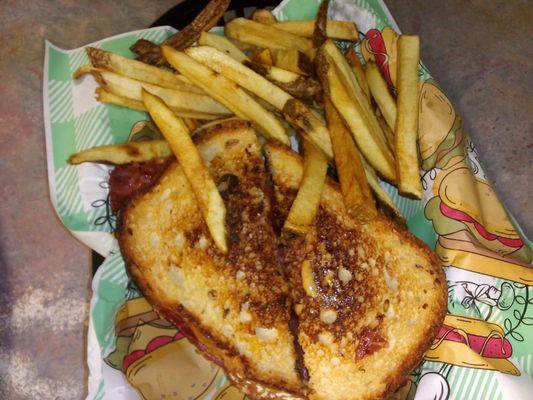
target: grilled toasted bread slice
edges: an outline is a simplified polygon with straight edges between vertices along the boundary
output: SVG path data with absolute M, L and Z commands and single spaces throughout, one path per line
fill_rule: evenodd
M 305 236 L 286 239 L 283 256 L 293 302 L 299 323 L 297 337 L 304 353 L 304 363 L 308 373 L 309 399 L 324 400 L 347 400 L 384 398 L 399 387 L 420 361 L 442 324 L 447 306 L 447 287 L 441 265 L 429 248 L 405 229 L 380 215 L 366 224 L 357 224 L 348 216 L 337 184 L 330 180 L 324 188 L 320 207 L 314 228 Z M 274 184 L 276 220 L 283 221 L 297 192 L 302 173 L 302 163 L 299 155 L 281 146 L 268 144 L 265 149 Z
M 143 292 L 159 313 L 179 326 L 189 338 L 206 356 L 222 366 L 237 387 L 254 399 L 303 399 L 303 388 L 296 371 L 296 354 L 289 326 L 290 312 L 287 295 L 288 291 L 277 256 L 277 242 L 270 219 L 272 207 L 267 188 L 268 176 L 254 130 L 245 121 L 230 121 L 210 128 L 194 136 L 197 146 L 226 204 L 229 252 L 225 255 L 219 252 L 212 241 L 186 177 L 177 162 L 172 163 L 151 189 L 133 199 L 122 212 L 118 238 L 129 271 Z

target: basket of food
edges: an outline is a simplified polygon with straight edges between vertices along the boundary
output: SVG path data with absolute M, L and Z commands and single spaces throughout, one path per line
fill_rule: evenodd
M 461 118 L 420 59 L 419 36 L 402 34 L 380 0 L 318 2 L 286 0 L 273 9 L 250 10 L 240 4 L 241 13 L 227 19 L 229 0 L 211 0 L 178 31 L 168 25 L 127 33 L 68 51 L 46 43 L 44 106 L 51 200 L 61 220 L 73 235 L 105 258 L 94 277 L 88 336 L 89 399 L 365 399 L 384 398 L 479 399 L 526 398 L 531 392 L 532 293 L 531 246 L 507 213 L 483 173 L 476 150 L 463 129 Z

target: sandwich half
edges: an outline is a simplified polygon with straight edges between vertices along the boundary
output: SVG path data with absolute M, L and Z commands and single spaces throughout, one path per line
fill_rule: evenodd
M 441 265 L 433 252 L 404 228 L 381 215 L 365 224 L 357 224 L 348 216 L 337 184 L 330 180 L 324 187 L 321 203 L 314 226 L 305 237 L 291 237 L 284 240 L 282 259 L 288 278 L 293 306 L 298 318 L 297 340 L 303 351 L 310 399 L 323 400 L 347 400 L 384 398 L 404 383 L 408 375 L 418 364 L 441 327 L 447 308 L 447 284 Z M 275 189 L 275 220 L 284 221 L 297 192 L 303 171 L 302 161 L 299 155 L 284 147 L 269 143 L 265 149 Z
M 226 206 L 229 252 L 224 255 L 218 251 L 203 220 L 193 193 L 180 166 L 174 161 L 151 188 L 134 198 L 122 211 L 118 238 L 129 272 L 145 295 L 161 315 L 178 326 L 191 342 L 197 346 L 206 357 L 223 367 L 234 384 L 252 398 L 271 399 L 303 399 L 303 386 L 296 370 L 296 354 L 289 326 L 290 314 L 287 283 L 283 276 L 277 253 L 277 241 L 271 223 L 272 206 L 268 194 L 268 176 L 254 129 L 245 121 L 232 121 L 219 125 L 215 125 L 195 136 L 195 142 L 218 187 Z

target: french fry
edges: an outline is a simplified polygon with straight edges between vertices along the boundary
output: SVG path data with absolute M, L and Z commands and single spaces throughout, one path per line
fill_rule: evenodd
M 225 217 L 226 213 L 225 205 L 210 174 L 190 136 L 189 130 L 180 118 L 175 116 L 160 98 L 144 90 L 142 90 L 142 99 L 152 118 L 166 139 L 185 174 L 198 202 L 199 208 L 217 247 L 223 253 L 227 252 Z
M 314 69 L 311 60 L 304 54 L 296 49 L 276 49 L 271 51 L 272 55 L 273 65 L 279 68 L 293 72 L 302 75 L 308 75 L 312 74 Z
M 366 79 L 365 73 L 363 67 L 359 58 L 357 54 L 353 48 L 349 47 L 347 51 L 346 51 L 344 55 L 346 59 L 351 67 L 354 74 L 359 85 L 363 91 L 367 98 L 370 98 L 370 91 Z
M 226 38 L 226 37 L 207 32 L 202 32 L 199 39 L 198 44 L 201 45 L 211 46 L 224 53 L 241 63 L 249 59 L 236 45 Z
M 239 117 L 252 121 L 260 128 L 262 132 L 274 139 L 288 145 L 290 143 L 283 124 L 278 120 L 274 114 L 267 110 L 257 102 L 233 81 L 214 71 L 192 58 L 187 54 L 175 50 L 167 46 L 163 46 L 163 54 L 170 64 L 196 84 L 205 90 L 207 93 L 233 111 Z M 251 71 L 230 57 L 210 47 L 203 46 L 188 49 L 189 55 L 193 49 L 209 49 L 221 56 L 230 63 L 241 67 L 245 70 Z M 260 79 L 264 79 L 255 73 Z M 243 87 L 247 88 L 244 84 Z
M 376 116 L 385 136 L 387 144 L 389 148 L 393 153 L 394 151 L 394 134 L 393 129 L 392 131 L 378 109 L 376 109 Z
M 397 112 L 396 101 L 390 93 L 386 82 L 382 76 L 377 66 L 374 62 L 370 61 L 365 64 L 365 75 L 372 95 L 390 129 L 394 130 L 396 124 Z
M 271 50 L 267 48 L 259 48 L 255 50 L 254 50 L 250 56 L 250 59 L 254 62 L 265 65 L 271 66 L 274 64 Z
M 287 71 L 279 68 L 247 61 L 242 64 L 264 77 L 275 85 L 296 98 L 312 101 L 321 90 L 320 84 L 312 78 L 299 75 L 290 71 Z
M 277 21 L 276 17 L 274 16 L 270 10 L 264 9 L 256 9 L 252 14 L 251 19 L 254 21 L 267 25 L 271 25 L 276 23 Z
M 267 76 L 276 81 L 284 83 L 291 83 L 297 81 L 302 75 L 296 73 L 291 71 L 280 68 L 275 66 L 271 66 L 263 65 L 267 72 Z M 247 66 L 247 61 L 243 63 Z
M 317 12 L 315 22 L 314 20 L 314 25 L 312 38 L 314 45 L 318 48 L 328 39 L 326 30 L 327 28 L 327 16 L 329 5 L 329 0 L 322 0 Z
M 204 46 L 188 48 L 185 53 L 197 62 L 206 66 L 234 82 L 239 82 L 239 85 L 262 98 L 268 101 L 277 108 L 281 110 L 283 105 L 292 97 L 249 68 L 237 62 L 216 49 Z
M 203 31 L 208 31 L 215 26 L 218 21 L 224 14 L 230 4 L 230 0 L 210 0 L 203 10 L 197 15 L 191 23 L 165 40 L 163 44 L 171 47 L 175 49 L 182 50 L 190 46 L 197 41 Z M 160 46 L 156 45 L 145 39 L 139 39 L 130 49 L 139 55 L 139 60 L 146 63 L 160 66 L 165 64 L 165 60 L 161 52 Z
M 392 154 L 386 146 L 386 140 L 383 132 L 372 109 L 369 99 L 364 93 L 358 83 L 353 71 L 341 52 L 332 40 L 327 40 L 321 48 L 330 58 L 337 71 L 342 83 L 347 90 L 349 96 L 359 107 L 368 126 L 375 137 L 382 150 L 387 156 L 387 158 L 393 158 Z M 395 174 L 390 174 L 385 176 L 388 181 L 395 182 Z M 383 168 L 377 172 L 382 173 Z M 393 162 L 391 167 L 395 168 Z
M 396 167 L 398 174 L 398 188 L 401 193 L 410 197 L 421 198 L 422 188 L 419 172 L 419 165 L 417 144 L 418 136 L 418 106 L 419 80 L 418 75 L 419 53 L 419 40 L 418 36 L 403 35 L 398 39 L 397 92 L 398 115 L 395 130 Z
M 185 125 L 186 125 L 190 132 L 194 132 L 200 125 L 198 120 L 193 118 L 185 117 L 183 118 L 182 118 Z
M 87 47 L 86 51 L 91 63 L 95 68 L 107 70 L 129 78 L 160 86 L 178 90 L 191 92 L 201 94 L 205 94 L 202 90 L 194 85 L 183 82 L 176 74 L 166 69 L 160 68 L 121 56 L 117 54 L 92 47 Z
M 395 179 L 394 160 L 385 140 L 374 134 L 359 104 L 349 96 L 347 87 L 342 83 L 339 73 L 326 53 L 320 52 L 317 58 L 318 65 L 317 70 L 325 91 L 331 99 L 335 107 L 343 118 L 354 138 L 357 145 L 361 152 L 371 165 L 383 176 L 387 179 L 392 181 Z
M 293 34 L 273 27 L 269 25 L 261 24 L 257 22 L 243 18 L 236 18 L 225 25 L 225 33 L 227 37 L 258 47 L 276 49 L 296 49 L 307 55 L 312 60 L 315 54 L 315 49 L 311 40 Z
M 383 188 L 379 182 L 379 179 L 374 169 L 363 159 L 361 159 L 364 168 L 368 183 L 372 190 L 378 203 L 390 214 L 392 214 L 400 223 L 405 223 L 405 218 L 399 209 L 393 201 L 388 194 Z
M 298 192 L 293 202 L 290 210 L 283 227 L 284 231 L 287 231 L 298 234 L 305 234 L 313 224 L 320 204 L 324 184 L 326 179 L 327 167 L 327 160 L 323 153 L 310 143 L 304 140 L 302 143 L 304 151 L 304 171 Z
M 333 156 L 329 134 L 325 126 L 303 103 L 296 99 L 249 68 L 239 63 L 215 49 L 204 46 L 186 49 L 186 53 L 195 60 L 205 65 L 225 77 L 234 82 L 238 82 L 240 86 L 268 102 L 283 113 L 288 122 L 301 129 L 306 138 L 317 146 L 330 158 Z
M 333 159 L 333 153 L 331 145 L 331 141 L 328 130 L 323 121 L 319 118 L 302 102 L 296 99 L 290 99 L 284 106 L 282 110 L 285 119 L 292 125 L 298 129 L 300 129 L 300 134 L 309 141 L 322 150 L 329 159 Z
M 228 38 L 230 37 L 224 36 L 227 37 L 230 42 L 234 44 L 237 48 L 244 52 L 250 53 L 257 49 L 258 47 L 251 44 L 242 42 L 233 38 Z
M 376 210 L 372 195 L 369 187 L 359 152 L 353 140 L 342 119 L 333 105 L 329 97 L 324 96 L 324 106 L 334 154 L 334 158 L 341 189 L 346 207 L 349 214 L 360 221 L 366 221 L 376 214 Z
M 132 143 L 108 145 L 94 147 L 74 154 L 69 157 L 68 162 L 73 165 L 80 164 L 86 162 L 96 162 L 117 165 L 126 164 L 132 162 L 143 162 L 148 161 L 154 158 L 167 157 L 171 156 L 172 152 L 168 144 L 165 140 L 152 140 Z
M 109 92 L 100 87 L 95 90 L 97 100 L 103 103 L 107 103 L 125 107 L 136 110 L 143 111 L 147 111 L 142 101 L 134 100 L 119 96 Z M 185 118 L 189 118 L 203 120 L 213 120 L 221 118 L 222 114 L 213 114 L 191 111 L 173 107 L 169 107 L 176 115 Z
M 179 74 L 176 73 L 177 78 L 181 81 L 188 84 L 193 85 L 194 85 L 188 78 L 183 75 Z
M 350 41 L 358 41 L 358 31 L 355 23 L 345 21 L 327 20 L 326 33 L 329 38 Z M 313 35 L 315 20 L 293 20 L 289 21 L 278 22 L 273 25 L 274 27 L 299 36 L 311 38 Z
M 193 136 L 199 133 L 207 130 L 213 127 L 214 126 L 222 124 L 226 122 L 235 121 L 242 121 L 242 119 L 238 117 L 232 116 L 234 117 L 222 118 L 216 120 L 210 121 L 198 126 L 191 134 L 191 136 Z
M 171 108 L 176 109 L 212 114 L 226 115 L 231 113 L 227 108 L 206 94 L 200 94 L 171 89 L 143 82 L 122 76 L 115 73 L 90 67 L 81 67 L 80 70 L 90 72 L 101 86 L 107 91 L 119 96 L 138 101 L 142 101 L 142 88 L 162 98 Z M 76 78 L 81 72 L 77 71 L 73 74 Z

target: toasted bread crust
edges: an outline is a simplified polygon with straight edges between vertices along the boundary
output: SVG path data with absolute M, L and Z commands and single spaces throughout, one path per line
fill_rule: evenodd
M 224 368 L 237 387 L 256 399 L 303 399 L 303 387 L 296 374 L 293 338 L 288 328 L 289 312 L 286 287 L 277 258 L 276 241 L 269 218 L 271 205 L 269 199 L 264 195 L 267 176 L 255 134 L 248 123 L 240 120 L 222 124 L 216 124 L 195 137 L 195 141 L 219 188 L 226 203 L 230 250 L 226 257 L 218 252 L 197 209 L 194 197 L 177 162 L 172 163 L 154 186 L 131 201 L 122 213 L 117 235 L 128 270 L 145 295 L 159 313 L 177 325 L 202 352 L 206 357 Z

